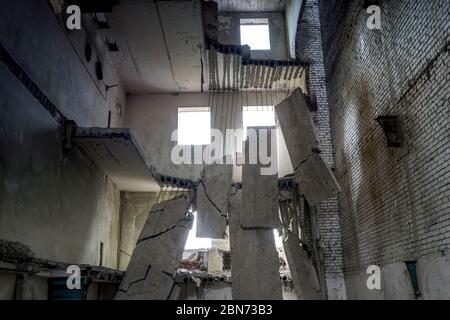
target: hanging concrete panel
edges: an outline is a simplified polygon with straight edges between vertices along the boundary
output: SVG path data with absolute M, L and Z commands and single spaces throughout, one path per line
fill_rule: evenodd
M 192 214 L 188 212 L 189 208 L 188 196 L 183 195 L 167 201 L 164 201 L 155 205 L 150 213 L 146 223 L 139 238 L 131 259 L 127 270 L 119 288 L 116 299 L 121 300 L 127 299 L 134 300 L 164 300 L 170 298 L 174 285 L 174 280 L 176 273 L 187 239 L 189 231 L 192 226 L 193 218 Z
M 231 197 L 231 202 L 229 210 L 230 234 L 230 243 L 232 274 L 232 295 L 234 300 L 282 300 L 281 284 L 279 272 L 280 264 L 278 254 L 276 250 L 273 230 L 257 229 L 243 229 L 240 225 L 240 218 L 242 210 L 242 192 L 236 189 Z
M 308 201 L 309 205 L 315 205 L 335 195 L 341 191 L 340 187 L 333 173 L 328 165 L 320 154 L 314 154 L 305 161 L 295 172 L 296 181 L 299 183 L 300 189 Z
M 310 205 L 314 205 L 331 197 L 340 192 L 340 188 L 330 168 L 321 155 L 321 151 L 318 136 L 316 132 L 313 120 L 306 104 L 305 97 L 300 89 L 296 89 L 292 95 L 276 106 L 276 111 L 278 119 L 288 150 L 289 154 L 295 173 L 296 181 L 300 186 L 300 190 L 305 196 Z
M 287 236 L 283 244 L 287 260 L 294 284 L 294 288 L 297 294 L 298 300 L 317 300 L 321 299 L 320 286 L 316 271 L 312 262 L 306 251 L 302 246 L 298 235 L 284 227 L 283 232 Z M 291 219 L 289 216 L 286 202 L 280 202 L 280 211 L 284 224 L 288 224 Z
M 245 163 L 242 170 L 242 205 L 241 226 L 244 228 L 261 228 L 274 229 L 279 227 L 278 206 L 278 175 L 275 169 L 275 174 L 267 175 L 261 170 L 267 169 L 270 165 L 264 164 L 260 157 L 260 140 L 262 136 L 262 130 L 268 130 L 267 141 L 267 155 L 270 155 L 272 151 L 276 153 L 276 143 L 272 146 L 270 142 L 272 138 L 276 142 L 276 134 L 275 127 L 254 127 L 247 130 L 255 129 L 257 134 L 256 138 L 257 148 L 255 148 L 257 156 L 256 159 L 256 164 L 252 164 L 251 158 L 252 158 L 250 149 L 252 142 L 247 137 L 245 151 Z M 277 169 L 277 164 L 273 164 Z
M 279 123 L 289 154 L 294 170 L 296 170 L 302 162 L 306 160 L 311 154 L 320 152 L 320 147 L 313 120 L 306 104 L 305 97 L 300 89 L 296 89 L 290 96 L 277 105 L 275 109 Z
M 230 192 L 232 181 L 232 172 L 233 168 L 231 164 L 214 164 L 210 165 L 205 165 L 202 178 L 197 189 L 197 237 L 202 238 L 222 239 L 226 237 L 227 215 Z

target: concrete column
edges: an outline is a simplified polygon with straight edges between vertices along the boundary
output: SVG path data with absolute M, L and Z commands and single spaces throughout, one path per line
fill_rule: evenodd
M 170 200 L 164 201 L 155 205 L 150 213 L 146 223 L 139 238 L 131 259 L 130 263 L 116 295 L 116 299 L 149 300 L 163 300 L 169 298 L 174 287 L 174 280 L 177 268 L 183 252 L 189 231 L 192 226 L 193 218 L 192 214 L 188 212 L 190 204 L 187 195 L 182 195 Z
M 229 210 L 230 234 L 231 255 L 232 277 L 232 295 L 234 300 L 281 300 L 282 296 L 281 285 L 279 273 L 280 264 L 278 254 L 276 250 L 273 229 L 243 229 L 240 224 L 242 208 L 242 194 L 241 190 L 233 190 L 231 198 L 231 202 Z
M 278 180 L 277 163 L 266 164 L 262 157 L 274 154 L 273 160 L 276 161 L 277 156 L 276 131 L 276 127 L 249 127 L 247 139 L 245 143 L 245 163 L 242 170 L 242 204 L 241 227 L 250 229 L 257 228 L 275 229 L 279 227 L 278 204 Z M 274 174 L 268 174 L 263 170 L 267 170 L 271 165 L 275 167 Z M 263 140 L 265 135 L 266 141 Z

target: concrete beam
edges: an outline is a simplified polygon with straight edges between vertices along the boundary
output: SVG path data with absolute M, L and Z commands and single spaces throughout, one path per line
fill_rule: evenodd
M 263 130 L 268 130 L 267 141 L 267 150 L 262 150 L 264 154 L 270 155 L 272 151 L 276 153 L 276 131 L 274 127 L 256 127 L 247 129 L 250 130 L 255 129 L 256 133 L 256 140 L 252 142 L 251 138 L 247 138 L 245 149 L 245 163 L 242 170 L 242 204 L 241 227 L 250 229 L 257 228 L 275 229 L 279 227 L 278 204 L 278 176 L 277 172 L 271 175 L 264 175 L 261 170 L 269 165 L 263 165 L 260 156 L 260 144 Z M 256 151 L 257 155 L 256 164 L 251 164 L 251 150 L 252 144 L 257 143 Z M 275 146 L 270 144 L 273 138 Z M 274 167 L 277 168 L 277 163 Z
M 159 203 L 155 205 L 150 213 L 146 223 L 139 238 L 126 273 L 120 285 L 119 290 L 115 298 L 117 300 L 164 300 L 169 298 L 174 285 L 174 280 L 177 268 L 183 252 L 189 231 L 192 227 L 193 217 L 188 211 L 190 205 L 187 196 L 183 195 L 170 200 Z
M 222 239 L 226 237 L 227 215 L 232 179 L 232 165 L 224 164 L 212 164 L 204 167 L 202 180 L 201 180 L 197 189 L 197 237 L 202 238 Z
M 282 300 L 282 295 L 279 268 L 280 264 L 278 255 L 275 245 L 274 235 L 272 230 L 258 229 L 251 230 L 242 228 L 240 224 L 242 208 L 242 190 L 234 190 L 231 198 L 231 202 L 229 210 L 230 234 L 232 277 L 232 295 L 234 300 Z

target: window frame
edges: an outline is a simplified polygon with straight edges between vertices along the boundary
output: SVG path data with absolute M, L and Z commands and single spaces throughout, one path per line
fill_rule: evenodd
M 211 144 L 212 137 L 211 136 L 211 108 L 207 106 L 179 106 L 177 109 L 177 128 L 178 132 L 177 137 L 177 141 L 178 145 L 185 146 L 205 146 Z M 208 113 L 209 117 L 209 128 L 208 126 L 209 142 L 207 143 L 196 143 L 198 142 L 192 143 L 180 143 L 180 137 L 182 133 L 180 130 L 180 114 L 185 113 L 196 113 L 194 112 L 204 113 Z M 196 126 L 197 129 L 200 126 Z
M 270 24 L 270 20 L 267 16 L 262 18 L 242 18 L 238 21 L 240 21 L 239 25 L 240 33 L 240 41 L 241 45 L 246 45 L 250 46 L 251 51 L 271 52 L 272 51 L 272 47 L 270 30 L 271 30 Z M 242 38 L 242 27 L 245 26 L 267 26 L 268 50 L 267 48 L 261 49 L 253 49 L 251 45 L 249 44 L 243 43 Z

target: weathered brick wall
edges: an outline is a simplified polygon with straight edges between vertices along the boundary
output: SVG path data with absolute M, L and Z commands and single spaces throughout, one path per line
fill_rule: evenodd
M 324 157 L 334 169 L 333 149 L 332 146 L 329 109 L 328 105 L 321 32 L 319 13 L 318 0 L 307 0 L 305 4 L 305 9 L 303 17 L 299 24 L 297 44 L 297 58 L 310 63 L 310 78 L 309 82 L 311 94 L 316 95 L 318 111 L 313 115 L 322 148 Z M 327 279 L 343 279 L 343 271 L 339 217 L 337 198 L 333 198 L 322 203 L 317 206 L 317 217 L 323 251 L 323 255 L 325 271 L 325 275 Z M 331 293 L 329 287 L 329 292 L 330 298 L 338 298 L 337 295 L 342 297 L 342 293 Z
M 446 0 L 409 0 L 381 1 L 381 30 L 369 30 L 365 23 L 369 16 L 363 8 L 363 0 L 322 0 L 319 4 L 324 50 L 324 55 L 329 105 L 331 110 L 331 127 L 337 177 L 344 191 L 338 196 L 344 263 L 344 269 L 346 276 L 361 272 L 372 264 L 386 265 L 390 263 L 419 258 L 449 249 L 450 240 L 450 92 L 449 59 L 450 2 Z M 388 148 L 385 135 L 375 118 L 380 115 L 400 115 L 404 133 L 405 149 Z

